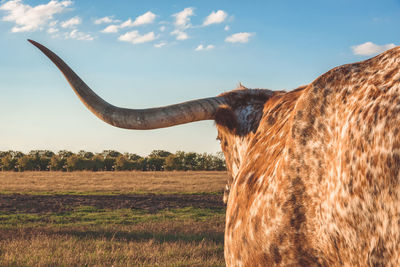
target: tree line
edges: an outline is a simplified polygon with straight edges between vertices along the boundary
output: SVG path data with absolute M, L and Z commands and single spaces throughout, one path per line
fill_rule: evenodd
M 214 154 L 178 151 L 174 153 L 162 150 L 153 150 L 148 156 L 144 157 L 131 153 L 122 153 L 112 150 L 105 150 L 100 153 L 94 153 L 82 150 L 77 153 L 65 150 L 62 150 L 57 153 L 47 150 L 33 150 L 26 154 L 19 151 L 13 151 L 0 151 L 0 167 L 1 171 L 100 171 L 128 171 L 132 170 L 143 171 L 153 171 L 176 170 L 180 171 L 197 170 L 218 170 L 216 171 L 226 170 L 225 160 L 222 152 Z

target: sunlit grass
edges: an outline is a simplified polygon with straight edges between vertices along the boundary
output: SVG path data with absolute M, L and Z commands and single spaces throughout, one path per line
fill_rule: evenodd
M 0 266 L 224 266 L 223 247 L 224 241 L 225 205 L 218 203 L 226 177 L 225 173 L 212 172 L 156 173 L 92 173 L 88 172 L 74 173 L 32 173 L 0 173 L 0 194 L 8 194 L 1 199 L 6 202 L 0 212 Z M 160 195 L 155 202 L 140 205 L 128 201 L 137 201 L 126 196 L 133 193 L 142 195 L 150 193 Z M 191 206 L 191 202 L 181 205 L 180 199 L 193 199 L 193 194 L 200 197 L 195 198 L 203 201 L 200 207 Z M 170 208 L 156 203 L 167 201 L 176 201 Z M 171 193 L 178 194 L 171 199 Z M 125 208 L 138 206 L 143 208 Z
M 9 193 L 52 194 L 56 193 L 77 194 L 106 194 L 153 193 L 209 193 L 222 192 L 226 182 L 227 176 L 226 172 L 207 172 L 203 171 L 191 172 L 192 171 L 184 172 L 85 172 L 0 172 L 0 192 Z
M 223 222 L 203 223 L 197 225 L 190 221 L 176 221 L 172 222 L 155 222 L 141 223 L 134 225 L 124 225 L 64 227 L 44 227 L 7 229 L 0 232 L 0 266 L 89 266 L 204 266 L 223 266 Z
M 148 211 L 135 209 L 118 209 L 114 210 L 106 209 L 100 209 L 89 206 L 79 206 L 70 211 L 58 213 L 33 214 L 25 213 L 12 213 L 0 212 L 0 227 L 4 229 L 9 228 L 34 227 L 52 226 L 57 227 L 79 226 L 96 225 L 130 225 L 148 222 L 166 222 L 188 220 L 195 222 L 200 222 L 218 220 L 223 220 L 225 215 L 225 209 L 205 209 L 188 207 L 177 209 L 167 209 L 153 213 Z

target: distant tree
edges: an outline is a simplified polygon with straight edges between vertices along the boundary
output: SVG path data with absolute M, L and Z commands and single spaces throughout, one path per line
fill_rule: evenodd
M 0 151 L 0 169 L 3 170 L 3 162 L 2 164 L 3 158 L 5 158 L 7 156 L 11 156 L 9 152 L 10 151 Z
M 127 153 L 129 159 L 133 161 L 139 160 L 141 157 L 142 159 L 142 157 L 138 155 L 133 153 L 134 154 Z
M 106 171 L 113 171 L 115 168 L 115 161 L 116 159 L 114 157 L 108 156 L 105 158 L 104 159 L 104 166 Z
M 170 170 L 168 171 L 175 170 L 181 170 L 184 168 L 182 158 L 178 156 L 175 154 L 170 154 L 165 160 L 165 170 Z
M 55 155 L 55 153 L 51 151 L 47 150 L 45 150 L 43 154 L 45 157 L 50 158 Z
M 0 151 L 0 170 L 4 170 L 24 171 L 28 170 L 45 171 L 49 170 L 56 171 L 66 171 L 83 170 L 100 171 L 104 170 L 108 171 L 119 170 L 159 171 L 168 170 L 226 170 L 225 160 L 222 151 L 214 155 L 205 153 L 201 154 L 190 152 L 178 151 L 174 154 L 164 150 L 153 150 L 148 156 L 144 158 L 136 154 L 125 153 L 123 154 L 114 150 L 105 150 L 101 153 L 95 155 L 91 152 L 82 150 L 75 154 L 66 150 L 61 150 L 56 154 L 48 150 L 32 150 L 26 156 L 23 152 L 8 150 L 10 151 Z
M 34 164 L 34 168 L 32 170 L 42 171 L 46 171 L 50 169 L 50 165 L 51 157 L 55 155 L 52 151 L 46 150 L 33 150 L 28 153 L 28 155 L 30 158 L 30 163 L 28 164 Z M 26 158 L 24 162 L 28 162 Z
M 19 171 L 31 171 L 36 170 L 36 158 L 32 156 L 26 155 L 24 155 L 24 156 L 17 159 L 17 167 Z
M 16 165 L 17 167 L 17 162 L 18 158 L 14 158 L 9 154 L 4 156 L 3 156 L 1 160 L 1 164 L 3 172 L 4 171 L 15 171 L 17 170 Z
M 183 151 L 177 151 L 175 154 L 175 156 L 179 159 L 176 161 L 179 161 L 179 165 L 178 169 L 175 170 L 185 170 L 185 171 L 187 170 L 185 162 L 185 154 L 187 154 Z
M 43 156 L 39 158 L 39 166 L 38 170 L 42 171 L 46 171 L 50 170 L 50 164 L 51 158 L 44 156 Z
M 18 151 L 8 150 L 10 151 L 1 152 L 1 158 L 0 165 L 2 170 L 7 171 L 17 171 L 18 169 L 18 159 L 24 156 L 25 156 L 24 153 Z
M 104 170 L 105 166 L 104 162 L 104 158 L 100 155 L 96 155 L 91 159 L 93 164 L 92 165 L 93 169 L 91 170 L 96 171 L 100 171 Z
M 102 154 L 104 158 L 109 157 L 115 158 L 121 155 L 121 153 L 117 151 L 113 150 L 102 150 L 104 151 L 100 154 Z
M 198 155 L 197 164 L 198 164 L 197 168 L 200 170 L 205 170 L 205 171 L 209 170 L 213 170 L 213 167 L 214 157 L 212 154 L 204 153 Z
M 65 150 L 61 150 L 56 154 L 62 159 L 66 159 L 71 156 L 75 154 L 70 151 Z
M 171 155 L 171 153 L 167 151 L 163 150 L 154 150 L 148 155 L 147 160 L 147 170 L 156 171 L 160 171 L 164 170 L 166 158 Z
M 92 171 L 94 170 L 94 161 L 92 159 L 88 159 L 80 157 L 82 159 L 83 163 L 83 170 Z
M 7 154 L 11 155 L 12 158 L 16 158 L 17 159 L 23 157 L 25 154 L 19 151 L 15 151 L 9 150 L 8 152 L 7 150 Z
M 165 158 L 172 154 L 172 153 L 169 152 L 164 150 L 154 150 L 147 156 L 150 158 L 157 158 L 157 157 L 161 158 Z
M 5 157 L 3 156 L 9 155 L 9 152 L 7 151 L 0 151 L 0 158 Z
M 198 162 L 198 157 L 197 153 L 193 152 L 189 152 L 184 154 L 184 158 L 185 170 L 197 170 Z
M 38 157 L 46 157 L 51 158 L 54 154 L 54 152 L 47 150 L 31 150 L 28 154 L 28 155 Z
M 84 163 L 83 158 L 76 156 L 78 155 L 73 155 L 69 157 L 68 157 L 66 161 L 67 169 L 69 171 L 80 171 L 84 169 Z
M 129 159 L 129 155 L 121 155 L 117 157 L 115 161 L 115 169 L 121 171 L 132 170 L 133 168 L 133 162 Z
M 160 157 L 148 157 L 147 160 L 147 169 L 151 171 L 159 171 L 164 170 L 165 160 L 167 159 Z
M 146 158 L 140 158 L 137 160 L 133 161 L 133 168 L 134 170 L 143 171 L 147 171 L 148 169 L 148 161 L 147 163 L 148 159 Z
M 221 171 L 226 170 L 226 165 L 225 158 L 223 152 L 217 152 L 215 157 L 214 158 L 213 170 L 216 170 Z
M 50 160 L 50 170 L 53 171 L 65 171 L 66 169 L 66 163 L 67 159 L 66 158 L 62 158 L 58 155 L 53 155 Z
M 80 157 L 87 159 L 92 159 L 94 155 L 94 153 L 85 151 L 84 150 L 80 150 L 77 155 Z

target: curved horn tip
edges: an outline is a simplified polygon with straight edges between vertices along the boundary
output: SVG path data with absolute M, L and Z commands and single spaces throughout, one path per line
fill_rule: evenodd
M 29 41 L 30 43 L 38 48 L 43 47 L 41 46 L 44 46 L 39 43 L 31 39 L 27 39 L 28 43 Z

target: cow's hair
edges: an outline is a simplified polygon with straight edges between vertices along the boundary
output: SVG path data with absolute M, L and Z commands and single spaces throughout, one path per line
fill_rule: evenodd
M 225 127 L 228 131 L 235 132 L 238 127 L 238 124 L 237 117 L 231 107 L 225 105 L 220 107 L 219 108 L 215 115 L 215 120 L 216 124 L 220 125 L 220 127 Z
M 225 240 L 225 257 L 228 266 L 240 266 L 298 265 L 307 266 L 331 265 L 342 266 L 380 266 L 385 265 L 400 266 L 400 82 L 400 48 L 398 47 L 366 61 L 340 66 L 324 74 L 310 84 L 289 92 L 256 91 L 243 88 L 222 94 L 230 99 L 229 103 L 218 111 L 215 119 L 222 148 L 226 158 L 228 171 L 231 177 L 226 188 L 230 189 L 227 210 Z

